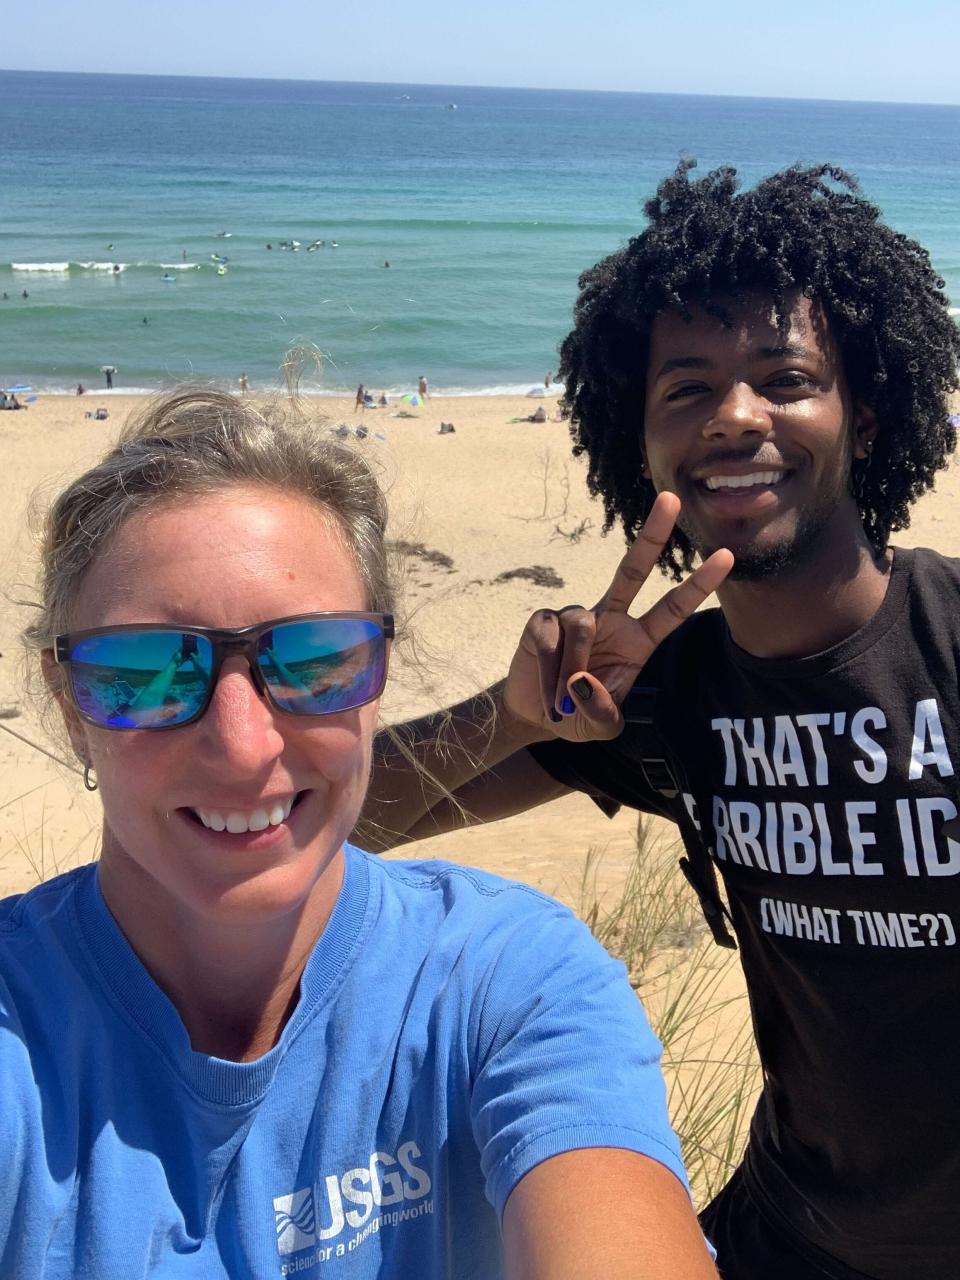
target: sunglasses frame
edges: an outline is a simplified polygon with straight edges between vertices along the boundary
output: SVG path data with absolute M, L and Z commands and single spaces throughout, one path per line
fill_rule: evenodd
M 335 611 L 290 615 L 235 629 L 218 629 L 171 623 L 138 623 L 94 628 L 60 634 L 54 638 L 52 651 L 55 662 L 66 670 L 65 692 L 80 718 L 100 729 L 122 732 L 156 732 L 183 728 L 201 719 L 208 709 L 218 682 L 224 662 L 231 657 L 239 656 L 246 660 L 254 686 L 274 711 L 300 719 L 318 720 L 366 705 L 381 695 L 386 682 L 389 660 L 387 645 L 395 636 L 394 617 L 388 613 L 347 611 Z M 103 724 L 82 709 L 73 685 L 71 651 L 77 642 L 94 637 L 144 632 L 166 632 L 204 637 L 212 646 L 212 656 L 209 686 L 201 706 L 193 715 L 174 724 L 165 723 L 131 726 Z M 379 624 L 384 647 L 383 677 L 376 692 L 355 706 L 334 711 L 305 713 L 289 711 L 278 704 L 272 694 L 259 664 L 257 645 L 263 634 L 282 625 L 323 619 L 372 621 Z

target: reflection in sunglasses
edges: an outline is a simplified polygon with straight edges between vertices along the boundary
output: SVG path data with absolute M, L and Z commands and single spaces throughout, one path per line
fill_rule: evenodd
M 267 649 L 261 658 L 261 665 L 273 696 L 282 704 L 295 707 L 310 698 L 315 704 L 335 705 L 348 702 L 350 693 L 366 689 L 378 664 L 370 643 L 366 642 L 347 649 L 323 653 L 288 665 L 279 659 L 274 649 Z
M 386 640 L 393 635 L 390 615 L 325 614 L 304 616 L 235 630 L 199 629 L 187 632 L 152 626 L 107 628 L 55 638 L 57 660 L 69 664 L 71 693 L 80 711 L 96 724 L 117 729 L 164 728 L 191 722 L 201 715 L 212 694 L 214 675 L 228 655 L 239 655 L 251 663 L 253 679 L 276 709 L 298 715 L 329 715 L 360 706 L 374 699 L 382 688 L 386 669 Z
M 115 668 L 84 664 L 84 678 L 77 678 L 75 684 L 76 695 L 83 709 L 97 713 L 97 718 L 116 727 L 146 727 L 184 718 L 203 701 L 209 681 L 209 674 L 194 651 L 184 647 L 187 651 L 177 650 L 160 671 L 142 673 L 127 668 L 121 677 Z

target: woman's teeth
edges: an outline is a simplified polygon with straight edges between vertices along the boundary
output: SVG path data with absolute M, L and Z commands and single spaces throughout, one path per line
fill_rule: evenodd
M 296 796 L 292 796 L 287 800 L 274 803 L 270 809 L 258 808 L 250 812 L 230 811 L 225 812 L 207 809 L 194 808 L 193 812 L 205 827 L 217 832 L 227 831 L 232 834 L 264 831 L 267 827 L 278 825 L 288 819 Z

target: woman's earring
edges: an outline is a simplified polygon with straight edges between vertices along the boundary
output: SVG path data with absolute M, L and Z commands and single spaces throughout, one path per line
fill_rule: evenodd
M 92 769 L 90 764 L 86 763 L 84 767 L 83 779 L 85 788 L 90 792 L 94 792 L 98 790 L 98 783 L 95 777 L 92 777 Z

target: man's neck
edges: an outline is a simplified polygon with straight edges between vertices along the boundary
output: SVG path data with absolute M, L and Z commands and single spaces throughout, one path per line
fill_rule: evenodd
M 734 642 L 753 656 L 764 658 L 798 658 L 824 651 L 851 635 L 870 620 L 883 602 L 889 580 L 890 556 L 878 558 L 865 537 L 850 540 L 839 553 L 835 544 L 811 549 L 800 566 L 756 580 L 727 580 L 717 593 Z

